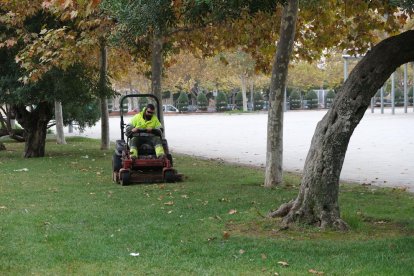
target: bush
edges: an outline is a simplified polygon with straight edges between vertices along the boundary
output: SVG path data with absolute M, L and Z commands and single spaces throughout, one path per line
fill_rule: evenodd
M 139 101 L 139 110 L 141 111 L 146 107 L 148 103 L 148 99 L 145 97 L 140 97 L 138 101 Z
M 171 96 L 171 92 L 169 91 L 165 91 L 163 92 L 162 93 L 162 99 L 169 99 Z
M 310 109 L 313 109 L 318 108 L 318 99 L 317 95 L 315 91 L 311 90 L 310 92 L 309 90 L 306 96 L 307 103 L 307 107 Z
M 263 97 L 261 93 L 254 93 L 254 110 L 262 110 L 264 105 L 264 102 Z
M 180 112 L 184 112 L 188 111 L 188 107 L 189 101 L 187 93 L 183 92 L 181 92 L 177 100 L 177 108 L 178 108 Z
M 336 95 L 334 91 L 333 90 L 329 90 L 326 96 L 325 107 L 328 108 L 331 106 L 334 99 Z
M 293 91 L 290 96 L 290 109 L 300 109 L 301 107 L 301 98 L 299 92 L 295 91 Z
M 216 99 L 216 110 L 219 111 L 226 111 L 228 102 L 227 103 L 227 98 L 225 94 L 222 92 L 218 92 Z
M 395 92 L 395 96 L 394 94 L 395 100 L 395 106 L 403 106 L 404 104 L 404 94 L 401 90 L 397 90 L 396 88 Z
M 206 111 L 208 106 L 208 100 L 206 96 L 203 92 L 202 92 L 198 94 L 197 98 L 197 102 L 198 108 L 202 111 Z
M 242 92 L 238 92 L 236 95 L 235 99 L 235 103 L 238 109 L 241 110 L 243 109 L 243 101 Z

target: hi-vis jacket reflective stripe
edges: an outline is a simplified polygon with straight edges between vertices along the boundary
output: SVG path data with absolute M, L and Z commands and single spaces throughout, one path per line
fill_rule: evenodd
M 133 127 L 142 129 L 153 128 L 151 129 L 161 128 L 161 124 L 157 117 L 156 118 L 155 113 L 152 117 L 151 120 L 147 121 L 144 119 L 144 115 L 147 108 L 144 108 L 140 113 L 135 115 L 131 120 L 131 124 Z

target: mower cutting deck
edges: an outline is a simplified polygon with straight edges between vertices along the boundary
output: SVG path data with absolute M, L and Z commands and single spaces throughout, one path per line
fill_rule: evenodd
M 182 175 L 177 173 L 177 172 L 173 167 L 173 160 L 168 148 L 167 140 L 163 138 L 162 131 L 155 129 L 150 132 L 143 130 L 133 133 L 129 130 L 133 127 L 124 124 L 122 107 L 124 99 L 131 97 L 149 97 L 154 99 L 157 104 L 157 113 L 160 118 L 160 106 L 159 101 L 154 95 L 148 94 L 132 94 L 122 97 L 120 101 L 121 131 L 121 140 L 116 140 L 116 148 L 112 160 L 113 175 L 112 175 L 113 181 L 122 185 L 127 185 L 131 183 L 146 183 L 169 182 L 174 182 L 182 180 Z M 132 158 L 130 154 L 130 148 L 129 146 L 131 137 L 150 136 L 155 135 L 161 137 L 165 155 L 159 158 L 158 159 L 155 153 L 155 149 L 149 144 L 138 144 L 138 150 L 139 154 L 137 158 Z M 125 141 L 125 134 L 127 137 L 127 141 Z

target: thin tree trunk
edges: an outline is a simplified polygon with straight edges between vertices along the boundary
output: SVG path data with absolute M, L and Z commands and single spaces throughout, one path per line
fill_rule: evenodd
M 55 111 L 56 131 L 56 138 L 57 144 L 66 144 L 65 136 L 64 135 L 63 116 L 62 108 L 62 104 L 60 101 L 56 101 L 56 99 L 54 103 Z
M 246 74 L 242 74 L 240 75 L 241 83 L 242 93 L 242 97 L 243 111 L 248 111 L 247 104 L 247 78 Z
M 157 97 L 161 104 L 162 96 L 162 87 L 161 83 L 163 66 L 163 40 L 160 34 L 154 31 L 152 50 L 152 68 L 151 66 L 152 73 L 151 90 L 153 95 Z M 161 109 L 161 115 L 159 119 L 165 131 L 164 119 L 164 115 Z
M 369 105 L 371 99 L 395 70 L 401 65 L 414 60 L 414 31 L 408 31 L 397 36 L 386 39 L 371 49 L 353 70 L 347 80 L 337 94 L 330 109 L 324 117 L 318 124 L 314 134 L 309 152 L 305 163 L 304 172 L 299 193 L 296 199 L 282 206 L 270 216 L 282 216 L 284 224 L 288 225 L 296 222 L 316 225 L 322 228 L 333 228 L 341 230 L 347 229 L 348 225 L 341 219 L 338 199 L 340 175 L 349 141 L 354 130 L 364 115 Z
M 264 186 L 268 188 L 273 187 L 282 183 L 283 173 L 283 114 L 284 92 L 288 71 L 288 67 L 293 46 L 295 34 L 298 9 L 298 0 L 288 0 L 286 6 L 284 7 L 281 21 L 280 36 L 273 65 L 270 88 L 267 135 L 267 149 L 266 162 L 265 181 Z
M 251 99 L 252 111 L 256 110 L 255 109 L 254 91 L 254 80 L 252 75 L 252 78 L 250 82 L 250 87 Z
M 136 98 L 129 98 L 130 100 L 131 106 L 131 110 L 135 110 L 135 102 Z M 132 87 L 132 82 L 130 79 L 129 84 L 129 86 L 130 94 L 134 94 L 133 85 Z
M 106 42 L 104 38 L 100 38 L 100 58 L 99 56 L 100 63 L 100 72 L 99 87 L 100 91 L 101 121 L 101 145 L 100 150 L 106 150 L 110 148 L 109 125 L 109 114 L 108 110 L 107 91 L 108 90 L 107 83 L 107 55 Z

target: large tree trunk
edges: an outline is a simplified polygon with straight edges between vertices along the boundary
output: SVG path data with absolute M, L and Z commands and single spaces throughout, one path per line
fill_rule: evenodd
M 155 31 L 153 37 L 152 54 L 152 58 L 151 73 L 152 71 L 151 80 L 151 84 L 152 84 L 151 88 L 152 94 L 156 96 L 161 102 L 162 98 L 162 88 L 161 84 L 163 65 L 163 40 L 160 34 Z M 163 113 L 161 109 L 160 115 L 161 113 L 161 117 L 159 119 L 165 130 L 164 119 Z
M 355 67 L 334 100 L 331 108 L 317 126 L 305 164 L 303 176 L 299 193 L 296 199 L 282 206 L 270 216 L 284 216 L 283 221 L 286 225 L 296 222 L 318 225 L 322 228 L 332 228 L 343 230 L 348 228 L 347 224 L 340 218 L 340 211 L 338 201 L 339 179 L 350 137 L 364 115 L 370 103 L 371 99 L 395 70 L 401 65 L 414 60 L 414 31 L 409 31 L 397 36 L 386 39 L 373 48 Z
M 100 150 L 106 150 L 110 148 L 109 125 L 109 117 L 107 97 L 108 86 L 107 81 L 107 53 L 106 42 L 104 38 L 100 38 L 100 58 L 99 56 L 100 63 L 100 72 L 99 85 L 100 95 L 101 117 L 101 145 Z
M 28 111 L 24 105 L 19 105 L 14 107 L 16 118 L 20 125 L 24 128 L 26 135 L 26 140 L 24 154 L 24 158 L 35 157 L 44 157 L 45 153 L 45 148 L 47 129 L 48 122 L 50 121 L 53 116 L 53 105 L 48 102 L 40 102 L 32 111 Z
M 270 88 L 267 135 L 267 148 L 266 163 L 265 180 L 264 187 L 274 187 L 282 182 L 283 172 L 282 173 L 283 163 L 283 114 L 284 92 L 288 71 L 288 67 L 294 41 L 298 8 L 298 0 L 289 0 L 283 10 L 279 35 L 280 35 L 275 58 L 273 64 Z
M 60 101 L 56 101 L 56 99 L 54 103 L 55 111 L 56 131 L 56 140 L 57 144 L 66 144 L 66 142 L 64 134 L 63 117 L 62 104 Z

